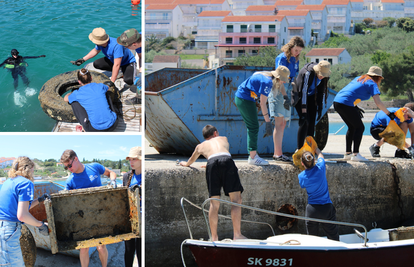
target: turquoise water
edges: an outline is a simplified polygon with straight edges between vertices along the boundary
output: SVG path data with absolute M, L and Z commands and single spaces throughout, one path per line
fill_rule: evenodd
M 9 56 L 12 48 L 19 50 L 21 56 L 33 56 L 46 55 L 46 58 L 27 59 L 28 66 L 26 75 L 30 81 L 29 89 L 25 86 L 19 76 L 19 87 L 15 93 L 11 75 L 5 68 L 0 68 L 0 98 L 2 102 L 0 106 L 0 132 L 50 132 L 56 121 L 48 117 L 41 108 L 38 99 L 39 91 L 45 82 L 55 76 L 64 72 L 79 69 L 69 62 L 80 58 L 87 54 L 95 46 L 88 38 L 89 33 L 96 27 L 103 27 L 110 37 L 117 37 L 127 29 L 135 28 L 141 32 L 141 10 L 139 5 L 138 11 L 132 10 L 131 1 L 124 0 L 118 1 L 113 0 L 101 1 L 84 0 L 80 1 L 68 0 L 40 0 L 24 1 L 20 0 L 10 1 L 0 0 L 0 8 L 1 12 L 0 21 L 0 64 Z M 94 58 L 85 63 L 88 63 L 103 56 L 102 52 Z M 132 16 L 133 12 L 138 15 Z

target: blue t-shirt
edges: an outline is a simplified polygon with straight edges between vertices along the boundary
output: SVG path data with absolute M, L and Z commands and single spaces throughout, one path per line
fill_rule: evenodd
M 391 120 L 388 115 L 383 112 L 384 111 L 379 111 L 375 116 L 371 124 L 371 128 L 374 128 L 380 126 L 384 126 L 384 127 L 388 126 L 388 125 Z M 392 113 L 394 113 L 400 109 L 398 108 L 388 108 L 386 109 Z M 394 121 L 399 125 L 401 124 L 401 122 L 399 118 L 395 117 Z M 410 118 L 406 121 L 408 124 L 413 122 L 413 118 Z
M 0 220 L 12 221 L 13 222 L 18 222 L 17 216 L 18 202 L 33 201 L 34 193 L 34 184 L 30 180 L 26 178 L 21 176 L 16 177 L 7 179 L 3 184 L 0 190 Z
M 133 178 L 132 176 L 130 186 L 131 188 L 134 184 L 135 185 L 141 186 L 141 174 L 137 175 L 134 173 Z
M 321 205 L 325 204 L 332 203 L 330 198 L 326 176 L 326 170 L 325 161 L 321 156 L 313 168 L 307 169 L 303 171 L 298 175 L 299 181 L 301 188 L 306 188 L 308 196 L 308 204 L 321 204 Z
M 273 86 L 272 77 L 267 76 L 260 74 L 255 74 L 251 76 L 240 85 L 239 84 L 238 90 L 237 90 L 235 95 L 239 98 L 246 100 L 253 101 L 257 98 L 262 94 L 266 96 L 267 97 L 271 91 Z
M 299 60 L 296 61 L 296 58 L 292 56 L 290 59 L 290 62 L 287 61 L 287 57 L 283 51 L 282 53 L 277 56 L 275 60 L 275 69 L 277 69 L 279 65 L 286 66 L 290 71 L 290 78 L 294 78 L 297 74 L 299 71 Z
M 135 58 L 131 51 L 123 46 L 118 44 L 116 38 L 114 38 L 110 37 L 108 43 L 106 47 L 98 46 L 100 45 L 95 45 L 95 49 L 98 50 L 102 51 L 105 56 L 113 63 L 115 58 L 121 58 L 122 56 L 121 66 L 127 65 L 127 64 L 131 63 L 136 62 Z
M 106 93 L 109 87 L 100 83 L 89 83 L 72 92 L 68 98 L 70 104 L 75 101 L 79 102 L 80 105 L 85 109 L 87 113 L 92 126 L 98 130 L 105 130 L 109 128 L 113 125 L 117 118 L 116 113 L 111 110 L 106 97 Z
M 66 181 L 66 190 L 79 189 L 84 188 L 97 187 L 102 185 L 100 175 L 105 173 L 105 167 L 100 164 L 96 163 L 92 163 L 90 164 L 84 164 L 84 168 L 83 172 L 79 173 L 72 173 Z
M 142 47 L 140 47 L 136 49 L 136 53 L 140 54 L 142 50 Z
M 339 103 L 349 106 L 356 106 L 360 102 L 366 100 L 375 95 L 380 94 L 379 89 L 377 85 L 374 81 L 370 79 L 364 83 L 356 81 L 361 77 L 359 76 L 352 81 L 345 87 L 337 93 L 333 101 Z

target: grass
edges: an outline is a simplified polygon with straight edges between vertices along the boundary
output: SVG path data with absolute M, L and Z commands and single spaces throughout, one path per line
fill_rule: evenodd
M 183 60 L 198 59 L 204 59 L 205 55 L 201 55 L 185 54 L 181 54 L 179 55 L 182 61 Z

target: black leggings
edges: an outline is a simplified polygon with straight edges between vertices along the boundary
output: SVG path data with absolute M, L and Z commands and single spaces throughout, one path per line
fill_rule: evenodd
M 336 210 L 332 203 L 327 204 L 307 204 L 306 211 L 306 217 L 327 220 L 336 221 Z M 311 221 L 306 221 L 306 226 L 308 235 L 313 235 L 318 236 L 319 230 L 319 225 L 321 225 L 323 229 L 326 233 L 328 239 L 335 240 L 339 241 L 338 225 L 334 224 L 322 223 Z
M 305 138 L 308 136 L 314 136 L 315 129 L 316 111 L 315 99 L 315 95 L 310 95 L 312 96 L 308 96 L 307 103 L 307 112 L 306 114 L 302 114 L 302 104 L 300 100 L 296 105 L 295 108 L 299 116 L 299 127 L 297 137 L 297 148 L 300 149 L 304 144 Z
M 18 85 L 18 76 L 20 75 L 23 81 L 26 86 L 29 86 L 30 81 L 29 80 L 26 76 L 26 67 L 22 66 L 18 66 L 13 69 L 11 69 L 12 78 L 14 79 L 13 83 L 15 91 L 17 89 Z
M 125 267 L 132 267 L 133 265 L 134 257 L 135 253 L 137 254 L 138 262 L 138 266 L 141 267 L 141 238 L 137 238 L 126 241 L 124 241 L 125 245 L 125 252 L 124 257 L 125 263 Z
M 123 78 L 125 83 L 129 85 L 132 85 L 134 81 L 135 65 L 135 63 L 129 63 L 131 64 L 124 65 L 120 67 L 123 73 Z M 99 59 L 98 59 L 93 62 L 93 66 L 97 69 L 112 71 L 113 64 L 108 58 L 104 57 Z M 114 74 L 113 74 L 111 75 L 116 75 Z
M 353 153 L 359 153 L 359 149 L 362 139 L 365 128 L 361 118 L 360 113 L 357 107 L 353 106 L 348 106 L 340 103 L 334 102 L 334 108 L 346 124 L 348 126 L 348 130 L 346 134 L 346 153 L 351 153 L 352 144 L 353 142 Z

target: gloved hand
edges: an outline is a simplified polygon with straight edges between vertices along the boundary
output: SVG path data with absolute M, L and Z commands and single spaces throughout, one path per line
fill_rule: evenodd
M 114 83 L 111 81 L 105 81 L 103 84 L 107 85 L 109 87 L 113 87 L 111 86 L 115 87 Z
M 117 188 L 117 184 L 115 180 L 111 180 L 108 184 L 109 187 L 113 188 Z
M 265 131 L 265 135 L 262 137 L 272 136 L 273 134 L 273 126 L 271 121 L 267 122 L 266 121 Z
M 45 236 L 48 236 L 49 235 L 49 231 L 48 227 L 44 222 L 39 228 L 38 226 L 39 232 L 39 233 Z
M 132 185 L 130 188 L 129 186 L 129 190 L 132 192 L 136 192 L 134 191 L 136 190 L 140 187 L 136 184 Z
M 395 115 L 393 112 L 389 112 L 391 113 L 389 114 L 388 115 L 391 120 L 394 120 L 396 116 Z
M 355 106 L 359 112 L 360 117 L 363 118 L 364 118 L 363 112 L 364 113 L 366 112 L 361 108 L 357 106 Z
M 39 57 L 46 57 L 46 55 L 42 55 Z
M 45 194 L 41 196 L 37 199 L 39 203 L 45 202 L 43 201 L 47 198 L 50 199 L 50 195 L 46 193 Z
M 285 95 L 283 96 L 284 100 L 283 105 L 286 110 L 290 110 L 290 103 L 289 99 L 287 95 Z
M 69 61 L 74 65 L 75 65 L 79 66 L 85 62 L 86 61 L 82 58 L 79 59 L 75 60 L 77 61 Z

